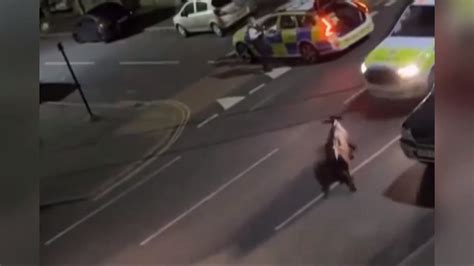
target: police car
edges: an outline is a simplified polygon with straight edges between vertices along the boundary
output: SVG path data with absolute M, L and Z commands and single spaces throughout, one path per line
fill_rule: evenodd
M 369 93 L 376 97 L 395 99 L 401 99 L 425 96 L 428 91 L 429 74 L 434 65 L 435 57 L 434 47 L 435 43 L 434 37 L 435 5 L 435 0 L 416 0 L 406 8 L 389 36 L 377 46 L 374 50 L 369 53 L 361 67 L 361 70 L 368 84 L 367 88 Z
M 269 56 L 274 57 L 284 58 L 287 57 L 302 57 L 306 62 L 311 63 L 317 62 L 320 56 L 341 51 L 346 49 L 370 34 L 374 29 L 374 25 L 368 10 L 367 6 L 362 5 L 356 0 L 345 0 L 346 6 L 340 13 L 351 13 L 347 18 L 337 15 L 333 12 L 323 15 L 312 10 L 312 5 L 300 6 L 278 11 L 257 19 L 257 23 L 264 29 L 264 36 L 265 42 L 269 49 Z M 233 46 L 237 54 L 246 61 L 252 61 L 260 55 L 251 43 L 248 34 L 248 25 L 235 33 L 233 37 Z

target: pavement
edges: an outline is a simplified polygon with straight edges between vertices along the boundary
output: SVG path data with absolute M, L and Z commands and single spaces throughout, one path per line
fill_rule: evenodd
M 420 193 L 424 184 L 433 179 L 432 171 L 425 166 L 404 156 L 399 146 L 400 125 L 416 103 L 412 102 L 380 102 L 367 94 L 359 69 L 362 58 L 386 36 L 408 1 L 373 1 L 375 30 L 370 38 L 341 55 L 313 65 L 282 61 L 272 73 L 263 74 L 258 66 L 242 64 L 231 55 L 230 37 L 217 38 L 211 34 L 199 34 L 185 40 L 170 30 L 154 30 L 109 44 L 76 45 L 68 39 L 50 39 L 41 41 L 40 74 L 44 81 L 68 80 L 68 72 L 59 64 L 50 64 L 61 60 L 54 48 L 54 42 L 63 41 L 88 99 L 94 104 L 113 105 L 121 101 L 142 102 L 169 100 L 178 101 L 189 108 L 190 118 L 181 135 L 170 148 L 124 181 L 110 182 L 104 194 L 91 200 L 41 210 L 41 261 L 42 265 L 69 264 L 108 265 L 125 264 L 233 264 L 238 265 L 261 264 L 333 264 L 396 265 L 407 262 L 429 262 L 429 242 L 434 234 L 434 217 L 429 194 Z M 320 148 L 326 139 L 329 128 L 321 122 L 332 114 L 343 114 L 343 123 L 359 147 L 351 167 L 359 191 L 353 195 L 344 186 L 334 186 L 329 198 L 323 201 L 320 187 L 314 176 L 314 162 L 321 159 Z M 80 97 L 72 95 L 62 102 L 80 104 Z M 127 153 L 132 144 L 122 149 Z
M 39 128 L 40 144 L 40 188 L 41 193 L 40 204 L 44 207 L 76 201 L 90 199 L 103 193 L 103 187 L 110 183 L 118 182 L 132 172 L 145 164 L 154 156 L 158 156 L 174 143 L 181 133 L 189 117 L 189 112 L 187 108 L 178 102 L 167 101 L 143 103 L 125 102 L 107 106 L 95 105 L 91 107 L 98 120 L 92 121 L 83 104 L 71 104 L 45 103 L 40 106 Z
M 71 11 L 67 12 L 57 12 L 52 14 L 46 19 L 44 19 L 43 24 L 47 24 L 42 27 L 41 26 L 40 39 L 44 39 L 71 36 L 72 31 L 81 18 L 81 15 Z M 174 15 L 177 9 L 168 5 L 155 5 L 153 6 L 146 6 L 136 10 L 133 22 L 133 29 L 139 32 L 145 30 L 149 27 L 168 19 Z

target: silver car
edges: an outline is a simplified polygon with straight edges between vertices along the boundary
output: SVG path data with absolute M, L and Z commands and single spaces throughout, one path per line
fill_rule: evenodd
M 212 31 L 218 36 L 223 36 L 225 30 L 236 23 L 243 18 L 255 11 L 256 7 L 251 0 L 191 0 L 183 5 L 179 12 L 173 18 L 173 23 L 177 30 L 182 36 L 186 37 L 193 32 L 205 32 Z

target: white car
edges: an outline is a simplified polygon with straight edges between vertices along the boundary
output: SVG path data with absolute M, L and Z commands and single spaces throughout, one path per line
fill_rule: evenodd
M 374 50 L 369 53 L 361 67 L 361 70 L 365 77 L 368 91 L 372 96 L 390 99 L 401 99 L 423 97 L 428 91 L 429 74 L 434 65 L 435 59 L 435 40 L 434 36 L 435 28 L 435 0 L 415 0 L 412 4 L 407 7 L 396 24 L 390 35 L 377 46 Z
M 191 0 L 183 5 L 179 12 L 173 18 L 173 23 L 177 30 L 182 36 L 187 37 L 189 33 L 198 32 L 207 32 L 212 31 L 218 36 L 223 36 L 225 30 L 236 23 L 243 18 L 255 11 L 256 7 L 252 0 Z

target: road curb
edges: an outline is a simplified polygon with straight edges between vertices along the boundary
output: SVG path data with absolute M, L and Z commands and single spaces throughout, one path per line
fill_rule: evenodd
M 178 122 L 174 131 L 170 133 L 164 142 L 160 141 L 157 143 L 144 153 L 144 155 L 141 159 L 130 164 L 123 169 L 115 178 L 107 180 L 104 184 L 100 185 L 98 189 L 94 190 L 88 197 L 95 201 L 100 199 L 108 194 L 114 190 L 109 190 L 110 187 L 117 183 L 122 183 L 134 178 L 127 178 L 127 176 L 135 171 L 141 167 L 151 159 L 158 157 L 168 150 L 179 138 L 188 122 L 190 117 L 190 111 L 188 107 L 184 104 L 180 102 L 171 100 L 160 102 L 162 103 L 169 104 L 175 107 L 181 111 L 181 121 Z M 157 104 L 155 103 L 150 103 L 150 105 Z M 139 171 L 134 174 L 137 174 L 141 171 Z
M 61 183 L 51 183 L 54 188 L 59 189 L 67 185 L 67 182 L 85 182 L 83 189 L 73 189 L 57 190 L 58 194 L 54 193 L 45 195 L 40 202 L 40 208 L 45 208 L 52 207 L 56 205 L 72 203 L 88 200 L 97 200 L 118 188 L 117 182 L 121 184 L 134 178 L 141 170 L 146 169 L 143 165 L 151 159 L 155 160 L 162 154 L 168 150 L 179 138 L 188 122 L 190 117 L 190 112 L 186 105 L 175 101 L 160 101 L 156 102 L 142 102 L 138 103 L 130 102 L 124 102 L 114 106 L 105 105 L 105 109 L 129 107 L 142 108 L 151 107 L 155 105 L 167 109 L 171 109 L 175 118 L 170 120 L 161 128 L 163 136 L 157 136 L 158 140 L 154 143 L 148 146 L 150 148 L 144 150 L 139 158 L 121 165 L 117 162 L 117 168 L 110 171 L 111 176 L 105 176 L 94 181 L 94 179 L 88 179 L 91 181 L 81 181 L 80 175 L 74 173 L 81 170 L 65 168 L 65 172 L 58 172 L 57 176 L 64 176 L 66 179 L 72 172 L 77 177 L 67 181 L 59 181 Z M 144 130 L 140 126 L 143 122 L 150 123 L 150 119 L 155 119 L 156 115 L 152 109 L 148 114 L 147 112 L 141 113 L 145 116 L 124 125 L 125 134 L 139 134 L 136 137 L 141 138 L 139 133 L 134 132 L 138 124 L 138 130 Z M 54 176 L 45 175 L 45 189 L 49 190 L 48 182 L 54 182 Z M 124 180 L 128 174 L 134 172 L 136 173 Z M 97 169 L 108 166 L 99 164 Z M 143 134 L 150 134 L 146 128 Z M 97 168 L 93 165 L 91 169 Z M 52 177 L 52 181 L 47 180 Z M 123 127 L 119 127 L 119 132 L 122 128 Z M 131 133 L 127 130 L 132 130 Z

